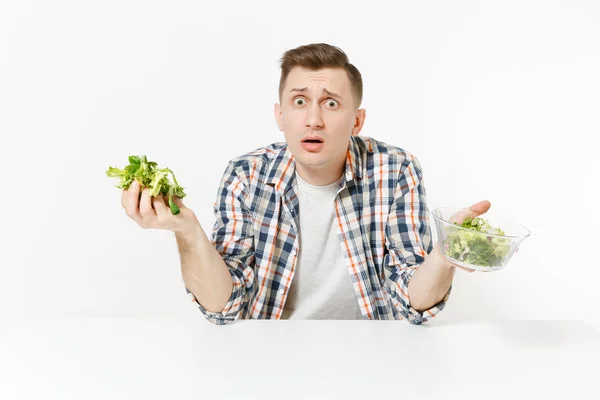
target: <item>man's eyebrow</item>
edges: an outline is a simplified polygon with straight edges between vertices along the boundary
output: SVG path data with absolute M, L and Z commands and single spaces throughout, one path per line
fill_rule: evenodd
M 331 92 L 324 88 L 322 92 L 332 97 L 336 97 L 340 99 L 342 99 L 344 98 L 340 95 L 334 92 Z M 304 88 L 294 88 L 290 90 L 290 94 L 292 92 L 305 92 L 309 89 L 306 87 Z

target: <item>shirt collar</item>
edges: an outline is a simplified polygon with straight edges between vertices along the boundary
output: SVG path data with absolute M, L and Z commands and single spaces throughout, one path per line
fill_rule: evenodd
M 285 143 L 280 149 L 271 163 L 267 176 L 267 184 L 273 185 L 278 192 L 285 193 L 292 185 L 295 175 L 295 158 Z M 357 179 L 362 179 L 363 163 L 362 156 L 365 146 L 363 139 L 357 136 L 351 136 L 349 142 L 348 150 L 346 155 L 345 172 L 346 183 L 350 183 Z

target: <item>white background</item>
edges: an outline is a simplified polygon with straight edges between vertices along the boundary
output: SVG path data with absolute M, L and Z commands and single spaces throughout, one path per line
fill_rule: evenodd
M 393 6 L 386 2 L 268 2 L 120 1 L 36 1 L 2 2 L 0 8 L 0 177 L 3 189 L 0 252 L 0 313 L 1 317 L 33 316 L 137 316 L 200 315 L 185 293 L 173 233 L 141 229 L 123 213 L 116 179 L 105 177 L 108 166 L 125 167 L 128 155 L 141 154 L 173 170 L 188 194 L 185 203 L 197 213 L 206 232 L 211 230 L 218 182 L 229 159 L 283 138 L 272 117 L 280 73 L 278 60 L 287 49 L 321 41 L 341 47 L 362 73 L 367 117 L 362 134 L 402 147 L 417 156 L 423 165 L 429 209 L 441 206 L 465 207 L 487 198 L 492 204 L 490 211 L 522 223 L 533 232 L 505 270 L 496 273 L 457 273 L 451 299 L 439 320 L 583 319 L 600 328 L 598 237 L 599 163 L 593 143 L 600 130 L 600 6 L 595 1 L 403 2 Z

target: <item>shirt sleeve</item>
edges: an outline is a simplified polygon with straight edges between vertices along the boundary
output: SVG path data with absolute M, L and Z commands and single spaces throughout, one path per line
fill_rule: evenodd
M 222 312 L 211 312 L 206 310 L 198 301 L 192 292 L 186 286 L 186 292 L 197 305 L 208 321 L 218 325 L 222 325 L 239 318 L 243 318 L 248 306 L 248 300 L 254 281 L 254 253 L 252 219 L 250 211 L 243 201 L 247 195 L 245 186 L 237 175 L 234 164 L 230 162 L 227 167 L 220 183 L 216 201 L 214 205 L 214 211 L 216 218 L 212 231 L 211 243 L 221 255 L 231 274 L 233 285 L 231 295 Z
M 386 228 L 385 245 L 387 249 L 387 253 L 384 259 L 385 283 L 393 304 L 397 311 L 411 323 L 417 325 L 425 322 L 443 309 L 451 292 L 452 285 L 443 299 L 431 308 L 422 312 L 418 311 L 411 306 L 408 291 L 409 281 L 424 261 L 426 256 L 433 250 L 432 237 L 426 202 L 426 194 L 421 166 L 417 158 L 413 157 L 406 161 L 408 165 L 403 164 L 388 217 Z

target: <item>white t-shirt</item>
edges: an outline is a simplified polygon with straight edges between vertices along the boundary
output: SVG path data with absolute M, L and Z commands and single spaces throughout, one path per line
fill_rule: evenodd
M 337 195 L 340 180 L 325 186 L 316 186 L 308 184 L 297 173 L 300 222 L 300 246 L 293 279 L 282 314 L 281 319 L 363 319 L 353 287 L 349 270 L 346 265 L 338 235 L 334 201 Z

